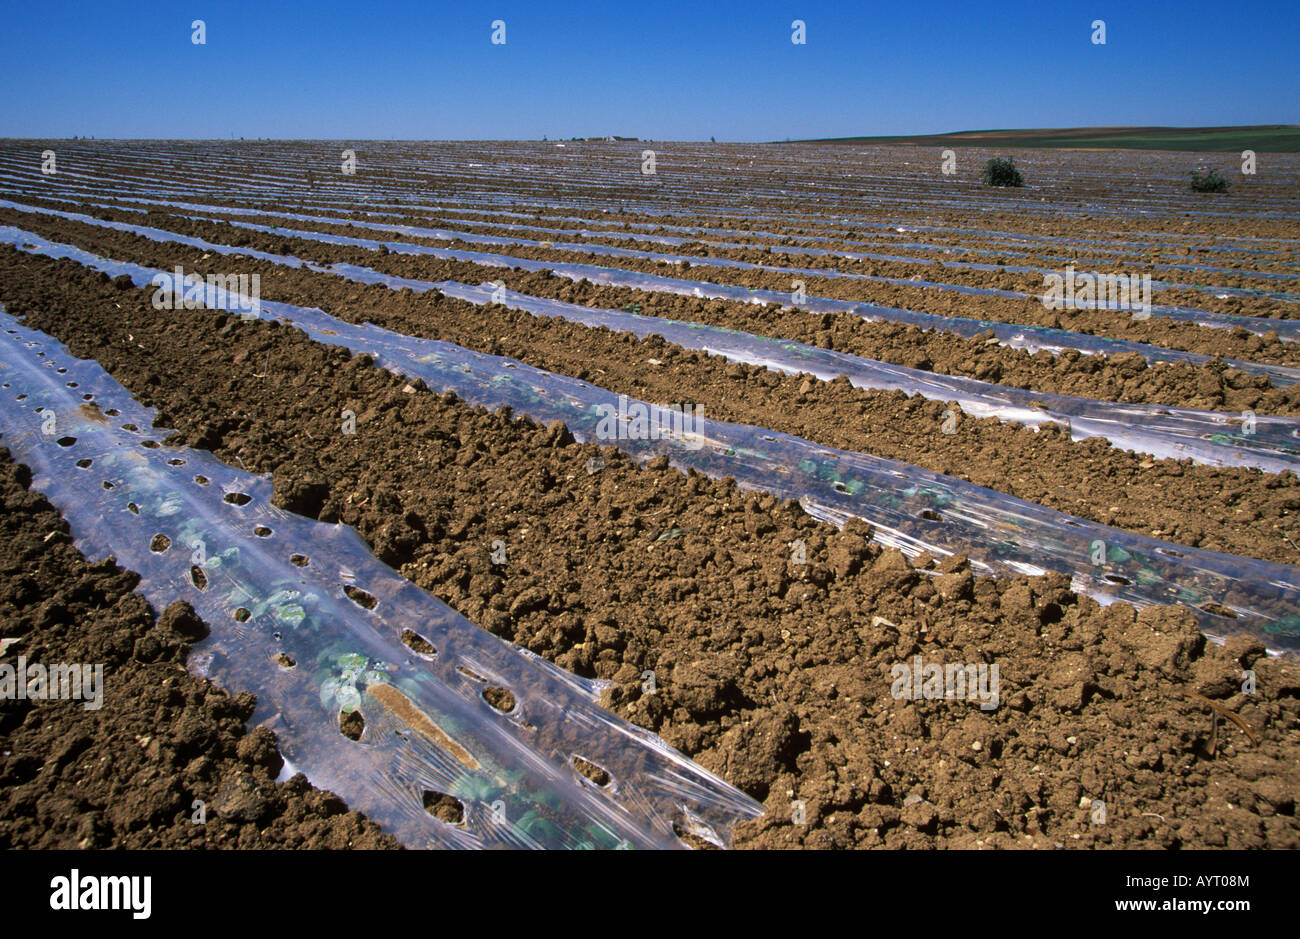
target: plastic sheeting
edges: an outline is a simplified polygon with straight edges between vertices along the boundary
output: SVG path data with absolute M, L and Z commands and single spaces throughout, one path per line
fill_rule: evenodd
M 577 281 L 705 298 L 793 306 L 791 293 L 682 279 L 586 264 L 534 260 L 494 254 L 324 234 L 316 232 L 230 221 L 230 225 L 265 233 L 375 250 L 382 247 L 393 253 L 420 255 L 530 271 L 547 271 Z M 1148 362 L 1188 362 L 1199 365 L 1211 361 L 1209 356 L 1054 328 L 926 313 L 810 295 L 797 306 L 812 313 L 852 313 L 870 321 L 885 321 L 914 325 L 924 329 L 937 329 L 969 338 L 988 331 L 1004 345 L 1033 352 L 1041 349 L 1056 353 L 1072 348 L 1084 353 L 1110 355 L 1137 352 Z M 1264 375 L 1277 386 L 1287 386 L 1300 380 L 1300 369 L 1284 366 L 1225 359 L 1231 366 L 1249 374 Z
M 530 271 L 550 271 L 569 279 L 673 294 L 748 302 L 793 305 L 792 294 L 682 279 L 593 265 L 531 260 L 502 255 L 382 241 L 231 221 L 229 225 L 266 233 L 374 250 L 384 247 L 391 252 L 467 261 L 493 267 L 515 267 Z M 1042 349 L 1055 353 L 1072 348 L 1084 353 L 1112 355 L 1136 352 L 1149 362 L 1186 362 L 1198 365 L 1212 361 L 1210 356 L 1058 329 L 917 312 L 904 309 L 809 296 L 798 307 L 814 313 L 852 313 L 870 321 L 898 322 L 970 337 L 990 331 L 1002 344 L 1032 352 Z M 53 216 L 125 232 L 160 241 L 169 241 L 227 254 L 240 254 L 275 262 L 279 256 L 249 249 L 225 246 L 147 226 L 100 220 L 87 215 L 0 201 L 0 207 Z M 1224 362 L 1246 373 L 1266 376 L 1275 386 L 1286 387 L 1300 380 L 1300 369 L 1285 366 L 1228 359 Z M 294 267 L 307 263 L 293 258 Z M 311 264 L 312 269 L 330 269 Z
M 1016 291 L 976 287 L 933 281 L 843 272 L 831 269 L 780 267 L 714 257 L 682 256 L 620 248 L 585 242 L 543 241 L 477 235 L 463 231 L 371 222 L 357 226 L 367 230 L 384 231 L 419 237 L 503 246 L 512 245 L 543 247 L 615 257 L 688 262 L 693 266 L 767 271 L 801 276 L 854 279 L 949 291 L 971 296 L 984 295 L 1020 299 L 1040 297 Z M 1261 335 L 1273 330 L 1283 341 L 1300 341 L 1300 320 L 1234 315 L 1172 305 L 1152 304 L 1150 314 L 1212 328 L 1242 328 Z M 185 210 L 281 218 L 323 224 L 356 225 L 352 219 L 299 213 L 170 202 L 163 200 L 142 200 L 150 203 Z M 641 235 L 622 231 L 549 229 L 538 226 L 506 225 L 510 229 L 534 230 L 576 237 L 602 237 L 608 239 L 635 239 L 677 246 L 694 240 L 684 237 Z M 772 256 L 808 255 L 874 259 L 885 257 L 775 244 L 771 248 Z M 1116 263 L 1113 259 L 1090 261 L 1064 257 L 1057 259 L 1082 271 L 1088 264 L 1111 268 Z M 713 247 L 748 249 L 764 247 L 747 243 L 705 242 Z M 1178 285 L 1152 281 L 1153 290 Z M 489 225 L 493 223 L 465 221 L 461 225 Z M 122 209 L 118 206 L 94 204 L 98 208 Z M 938 250 L 940 246 L 912 245 Z M 1190 269 L 1203 269 L 1197 265 L 1185 265 Z M 1250 295 L 1250 289 L 1243 289 L 1243 295 Z M 1065 308 L 1075 308 L 1071 300 Z M 1196 289 L 1209 290 L 1204 284 Z M 1231 268 L 1233 274 L 1244 272 Z M 987 253 L 1007 253 L 991 250 Z
M 727 268 L 798 272 L 820 277 L 852 279 L 914 287 L 929 288 L 971 296 L 995 296 L 1013 299 L 1040 299 L 1041 295 L 1003 289 L 971 286 L 931 280 L 845 272 L 831 269 L 796 269 L 761 265 L 724 258 L 668 255 L 642 251 L 629 251 L 626 256 L 650 259 L 687 260 L 694 266 L 713 266 Z M 1275 318 L 1228 314 L 1177 305 L 1152 304 L 1149 311 L 1153 315 L 1212 328 L 1243 328 L 1260 335 L 1272 330 L 1284 341 L 1300 340 L 1300 321 Z M 625 231 L 617 229 L 567 229 L 472 219 L 455 219 L 456 224 L 468 227 L 492 227 L 578 237 L 682 245 L 697 239 Z M 774 257 L 817 252 L 781 244 L 705 242 L 711 246 L 762 250 L 769 247 Z M 583 242 L 576 244 L 553 243 L 552 247 L 606 254 L 608 246 Z M 727 234 L 788 239 L 788 235 L 780 233 L 720 230 Z M 419 236 L 423 229 L 393 224 L 390 229 Z M 1088 262 L 1108 269 L 1119 263 L 1113 258 Z M 286 213 L 268 213 L 248 209 L 244 214 L 267 214 L 279 217 L 307 217 Z M 95 207 L 134 212 L 142 211 L 116 205 L 95 204 Z M 332 219 L 335 224 L 356 224 L 353 216 Z M 238 209 L 208 206 L 208 211 L 238 213 Z M 834 241 L 801 233 L 798 240 Z M 1084 267 L 1078 258 L 1062 258 L 1076 268 Z M 542 244 L 535 241 L 518 240 L 518 244 Z M 1005 252 L 990 249 L 986 253 L 1001 254 Z M 567 219 L 587 223 L 591 219 Z M 939 245 L 920 245 L 938 250 Z M 155 204 L 174 205 L 151 199 Z M 369 217 L 378 213 L 358 213 Z M 844 244 L 863 244 L 845 240 Z M 362 228 L 378 228 L 372 224 Z M 1070 302 L 1065 308 L 1075 308 Z
M 766 366 L 790 373 L 808 372 L 828 381 L 844 374 L 857 387 L 893 390 L 959 404 L 966 413 L 1034 426 L 1050 421 L 1067 426 L 1075 439 L 1102 436 L 1117 446 L 1163 458 L 1190 459 L 1207 465 L 1253 467 L 1269 472 L 1300 470 L 1300 419 L 1257 416 L 1248 425 L 1237 415 L 1160 406 L 1123 404 L 1026 390 L 884 363 L 796 342 L 769 338 L 733 330 L 618 311 L 586 307 L 508 290 L 498 294 L 492 285 L 476 287 L 452 281 L 432 282 L 397 277 L 350 264 L 318 265 L 289 256 L 221 245 L 175 234 L 174 241 L 207 251 L 236 253 L 287 266 L 332 273 L 357 282 L 423 292 L 434 290 L 478 304 L 493 302 L 493 295 L 502 303 L 538 315 L 557 316 L 586 325 L 629 331 L 641 336 L 657 334 L 686 348 L 723 355 L 732 360 Z M 151 229 L 149 235 L 159 237 L 165 233 Z
M 733 822 L 761 814 L 762 807 L 653 737 L 595 704 L 603 684 L 576 677 L 480 629 L 376 560 L 353 530 L 285 513 L 270 504 L 271 481 L 226 466 L 206 452 L 158 445 L 168 432 L 152 427 L 154 412 L 137 404 L 97 363 L 72 358 L 59 344 L 0 312 L 0 441 L 33 470 L 33 484 L 64 514 L 82 551 L 92 557 L 112 556 L 142 577 L 138 590 L 159 610 L 178 597 L 191 603 L 213 630 L 192 652 L 190 668 L 230 689 L 254 691 L 260 700 L 254 720 L 275 730 L 285 759 L 318 786 L 332 790 L 410 847 L 608 848 L 681 846 L 672 826 L 726 845 Z M 462 804 L 459 824 L 433 817 L 424 807 L 434 794 L 450 796 Z M 340 733 L 340 716 L 359 711 L 365 726 L 358 742 Z M 602 787 L 578 772 L 575 756 L 606 770 L 610 780 Z M 516 703 L 504 714 L 484 697 L 489 688 L 510 690 Z M 404 644 L 404 630 L 432 644 Z
M 269 216 L 320 224 L 333 224 L 431 239 L 456 240 L 486 245 L 543 248 L 613 257 L 688 263 L 694 267 L 709 267 L 784 273 L 794 276 L 876 281 L 911 286 L 938 288 L 966 294 L 1041 299 L 1040 295 L 919 280 L 868 275 L 823 268 L 804 268 L 752 263 L 725 258 L 670 254 L 622 248 L 595 243 L 554 240 L 548 241 L 475 234 L 463 231 L 371 222 L 358 224 L 348 219 L 283 212 L 219 209 L 234 214 Z M 1149 314 L 1216 328 L 1243 328 L 1260 335 L 1273 331 L 1288 342 L 1300 339 L 1300 321 L 1226 314 L 1168 305 L 1152 304 Z M 770 247 L 773 258 L 794 256 L 837 257 L 852 260 L 882 260 L 929 265 L 937 263 L 931 259 L 782 245 Z M 1115 266 L 1116 261 L 1044 256 L 1048 260 L 1057 260 L 1079 271 Z M 999 265 L 986 265 L 978 269 L 1022 273 L 1057 273 L 1034 267 L 1005 268 Z M 702 242 L 714 248 L 750 250 L 765 246 L 734 242 Z M 556 230 L 560 234 L 614 238 L 631 236 L 621 233 Z M 1186 269 L 1248 273 L 1241 270 L 1182 265 Z M 1151 282 L 1153 291 L 1178 286 L 1155 280 Z M 690 238 L 659 239 L 667 243 L 688 244 Z M 1068 302 L 1066 308 L 1092 308 Z M 963 249 L 951 248 L 948 253 L 963 253 Z M 951 267 L 962 267 L 959 263 L 944 261 Z M 1295 279 L 1296 275 L 1268 275 Z M 1113 309 L 1099 302 L 1095 308 Z M 930 247 L 923 245 L 900 245 L 900 247 Z M 1210 290 L 1204 284 L 1195 289 Z M 994 254 L 1008 253 L 989 250 Z
M 1043 268 L 1034 266 L 1006 266 L 1001 264 L 955 261 L 921 257 L 801 247 L 788 247 L 787 254 L 823 255 L 856 259 L 879 260 L 924 265 L 932 265 L 940 262 L 949 267 L 961 269 L 1039 274 L 1050 273 Z M 1300 294 L 1262 288 L 1242 288 L 1178 282 L 1166 280 L 1154 280 L 1152 286 L 1156 290 L 1174 288 L 1226 296 L 1259 297 L 1285 302 L 1300 301 Z M 196 204 L 163 199 L 151 199 L 146 196 L 178 194 L 174 191 L 144 190 L 131 190 L 127 197 L 138 201 L 208 212 L 265 215 L 306 220 L 313 220 L 311 216 L 294 213 L 265 212 L 254 209 L 235 209 L 230 207 Z M 1296 273 L 1273 271 L 1254 271 L 1246 269 L 1218 267 L 1197 262 L 1174 264 L 1144 261 L 1142 266 L 1154 269 L 1229 274 L 1235 276 L 1251 276 L 1266 280 L 1295 281 L 1299 278 Z M 1039 255 L 1047 260 L 1072 261 L 1076 266 L 1089 265 L 1113 266 L 1114 260 L 1087 260 L 1063 256 Z M 945 253 L 962 253 L 965 249 L 948 246 L 914 243 L 896 246 Z M 912 226 L 907 228 L 897 227 L 883 234 L 919 233 L 931 229 L 927 226 Z M 949 234 L 972 233 L 987 235 L 999 234 L 978 229 L 937 229 Z M 753 247 L 749 245 L 732 242 L 705 242 L 718 247 Z M 799 219 L 801 225 L 826 225 L 828 219 Z M 281 200 L 285 194 L 284 188 L 265 191 L 266 196 Z M 1015 252 L 976 248 L 976 253 L 987 253 L 1016 256 Z M 92 194 L 100 199 L 115 192 L 100 186 Z M 736 234 L 729 229 L 701 229 L 706 234 Z M 1050 239 L 1047 243 L 1065 245 L 1073 242 Z M 691 231 L 681 226 L 667 226 L 670 230 Z M 774 218 L 760 215 L 751 217 L 756 220 Z M 890 227 L 875 222 L 871 227 Z M 44 191 L 44 187 L 37 187 L 36 193 Z M 754 231 L 755 235 L 771 234 Z M 350 205 L 358 205 L 354 197 Z M 860 242 L 847 241 L 842 243 L 855 244 Z M 360 203 L 369 206 L 368 199 Z M 555 206 L 563 211 L 566 206 Z M 671 239 L 664 239 L 665 243 L 671 243 Z
M 1074 439 L 1103 436 L 1116 446 L 1164 458 L 1189 459 L 1208 465 L 1253 467 L 1269 472 L 1300 471 L 1300 419 L 1256 415 L 1249 430 L 1238 415 L 1159 406 L 1124 404 L 1038 392 L 888 364 L 797 342 L 769 338 L 734 330 L 619 311 L 581 306 L 511 291 L 498 292 L 492 283 L 476 287 L 454 282 L 426 282 L 392 276 L 346 264 L 334 264 L 327 269 L 360 283 L 378 283 L 419 292 L 435 289 L 447 295 L 478 304 L 497 302 L 541 316 L 556 316 L 589 326 L 601 326 L 642 336 L 657 335 L 680 346 L 794 374 L 806 372 L 828 381 L 844 374 L 853 385 L 864 388 L 894 390 L 959 404 L 966 413 L 1034 426 L 1053 421 L 1068 427 Z
M 786 217 L 780 220 L 800 226 L 799 241 L 863 247 L 898 246 L 905 235 L 933 233 L 945 238 L 971 234 L 989 244 L 1029 250 L 1037 244 L 1059 249 L 1080 246 L 1108 254 L 1107 267 L 1118 257 L 1130 257 L 1142 262 L 1153 252 L 1160 257 L 1184 259 L 1181 250 L 1185 235 L 1176 244 L 1162 245 L 1170 236 L 1163 233 L 1145 233 L 1146 240 L 1086 238 L 1076 234 L 1051 236 L 1001 230 L 927 225 L 908 222 L 907 227 L 888 221 L 816 217 L 799 219 Z M 496 201 L 474 205 L 463 199 L 445 199 L 442 205 L 416 205 L 408 197 L 399 202 L 378 202 L 350 191 L 345 201 L 338 192 L 332 200 L 325 192 L 302 192 L 301 205 L 367 217 L 392 216 L 395 208 L 439 216 L 465 214 L 589 225 L 612 221 L 556 213 L 540 218 L 540 206 L 530 213 L 492 208 Z M 598 228 L 580 231 L 466 218 L 456 223 L 469 226 L 499 226 L 514 230 L 577 234 L 679 245 L 703 235 L 787 240 L 790 233 L 759 228 L 720 228 L 631 221 L 618 221 L 618 228 Z M 151 204 L 193 208 L 199 211 L 237 212 L 233 206 L 176 202 L 152 197 L 169 194 L 151 186 L 125 189 L 108 180 L 84 177 L 96 187 L 83 190 L 88 198 L 116 198 Z M 1198 252 L 1284 257 L 1288 252 L 1274 248 L 1251 248 L 1245 245 L 1261 239 L 1240 239 L 1235 244 L 1194 244 Z M 871 240 L 812 234 L 808 227 L 831 230 L 846 225 L 873 230 Z M 14 192 L 47 198 L 48 187 L 22 185 L 22 176 L 0 172 L 0 180 L 13 181 Z M 281 202 L 294 181 L 291 176 L 278 179 L 285 187 L 277 194 Z M 925 249 L 945 249 L 953 246 L 935 242 L 917 243 Z M 1300 244 L 1300 239 L 1269 239 L 1269 244 Z M 657 231 L 680 232 L 683 236 L 665 236 L 652 233 Z M 572 209 L 558 204 L 552 207 L 557 213 Z M 765 216 L 734 216 L 759 221 Z M 1188 269 L 1202 270 L 1201 264 L 1187 264 Z M 637 211 L 637 206 L 625 202 L 622 207 Z M 52 201 L 79 202 L 85 199 L 56 199 Z M 201 197 L 215 197 L 215 192 L 203 192 Z M 646 208 L 650 216 L 663 213 Z M 136 179 L 134 183 L 161 181 Z M 113 205 L 128 211 L 144 211 Z
M 1037 574 L 1052 570 L 1071 574 L 1075 589 L 1106 602 L 1120 598 L 1136 605 L 1178 602 L 1189 607 L 1212 638 L 1247 632 L 1279 651 L 1300 648 L 1300 568 L 1200 550 L 1093 523 L 908 464 L 831 448 L 764 428 L 713 421 L 699 414 L 685 427 L 680 415 L 624 398 L 577 379 L 556 375 L 504 357 L 469 351 L 449 343 L 404 336 L 374 326 L 349 324 L 318 310 L 263 300 L 259 316 L 290 322 L 316 341 L 370 354 L 380 366 L 412 378 L 420 377 L 431 389 L 454 392 L 472 406 L 509 407 L 540 422 L 563 421 L 577 439 L 613 443 L 642 461 L 666 454 L 676 466 L 801 501 L 811 515 L 838 522 L 854 515 L 874 525 L 876 540 L 911 554 L 967 554 L 978 569 L 999 574 Z M 171 273 L 96 257 L 75 247 L 44 244 L 24 248 L 52 257 L 67 257 L 111 275 L 128 274 L 139 287 L 175 278 Z M 247 300 L 221 292 L 207 305 L 240 313 L 248 307 Z M 610 414 L 620 415 L 611 429 Z

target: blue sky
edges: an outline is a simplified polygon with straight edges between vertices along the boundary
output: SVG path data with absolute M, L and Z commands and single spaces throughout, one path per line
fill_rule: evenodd
M 4 0 L 0 37 L 5 92 L 0 97 L 0 136 L 368 138 L 529 138 L 618 134 L 650 139 L 754 140 L 1044 126 L 1300 123 L 1300 4 L 1293 0 L 1150 0 L 1143 2 L 1052 0 L 888 2 L 675 2 L 349 2 L 291 3 L 169 2 L 21 3 Z M 206 45 L 190 42 L 194 19 L 206 21 Z M 1090 42 L 1094 19 L 1106 21 L 1106 45 Z M 506 21 L 506 44 L 491 44 L 491 23 Z M 806 22 L 806 45 L 791 43 L 791 22 Z

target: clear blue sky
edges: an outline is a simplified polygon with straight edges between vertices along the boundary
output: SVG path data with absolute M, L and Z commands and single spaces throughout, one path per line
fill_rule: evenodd
M 0 136 L 368 138 L 529 138 L 617 134 L 652 139 L 752 140 L 1045 126 L 1300 123 L 1300 1 L 1146 0 L 1014 0 L 999 3 L 965 0 L 682 2 L 404 2 L 324 0 L 315 4 L 268 2 L 22 2 L 3 0 L 0 35 L 4 93 L 0 97 Z M 1106 20 L 1107 45 L 1091 44 L 1091 22 Z M 205 20 L 207 45 L 192 44 L 190 23 Z M 491 44 L 491 22 L 506 21 L 506 45 Z M 806 45 L 791 43 L 791 22 L 806 21 Z

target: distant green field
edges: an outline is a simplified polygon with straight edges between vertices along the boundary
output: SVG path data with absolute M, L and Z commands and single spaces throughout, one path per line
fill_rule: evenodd
M 1049 148 L 1166 150 L 1208 152 L 1239 152 L 1249 149 L 1259 152 L 1300 152 L 1300 125 L 1263 125 L 1247 127 L 1210 127 L 1188 128 L 1143 127 L 1003 130 L 968 131 L 935 135 L 827 138 L 797 142 L 852 143 L 890 145 L 957 146 L 997 148 Z

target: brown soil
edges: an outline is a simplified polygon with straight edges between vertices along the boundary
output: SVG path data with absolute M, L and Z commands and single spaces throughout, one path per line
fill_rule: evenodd
M 616 450 L 605 449 L 606 469 L 589 476 L 584 468 L 598 448 L 573 444 L 562 429 L 467 408 L 452 395 L 403 394 L 404 381 L 281 325 L 150 309 L 144 295 L 60 266 L 8 254 L 3 297 L 82 356 L 94 356 L 186 443 L 272 474 L 278 497 L 319 489 L 319 498 L 294 506 L 320 519 L 353 524 L 381 557 L 483 626 L 579 673 L 614 679 L 609 705 L 765 802 L 767 815 L 737 832 L 739 847 L 1300 846 L 1294 795 L 1300 780 L 1300 670 L 1247 639 L 1208 645 L 1186 609 L 1107 607 L 1073 595 L 1061 576 L 996 580 L 973 577 L 963 558 L 951 558 L 930 578 L 896 552 L 871 544 L 859 523 L 839 531 L 810 519 L 797 505 L 668 468 L 666 459 L 638 468 Z M 1000 666 L 1001 704 L 992 712 L 958 701 L 908 702 L 890 696 L 891 668 L 918 655 L 928 663 L 992 663 Z M 1251 740 L 1191 693 L 1203 695 L 1246 722 L 1258 743 Z M 488 546 L 498 537 L 510 544 L 510 565 L 491 566 Z M 356 436 L 340 434 L 337 417 L 347 407 L 359 415 Z M 806 564 L 792 564 L 789 542 L 806 543 Z M 1247 666 L 1258 676 L 1254 695 L 1239 690 Z M 641 674 L 656 674 L 656 693 L 642 693 Z M 270 374 L 238 366 L 270 358 Z

